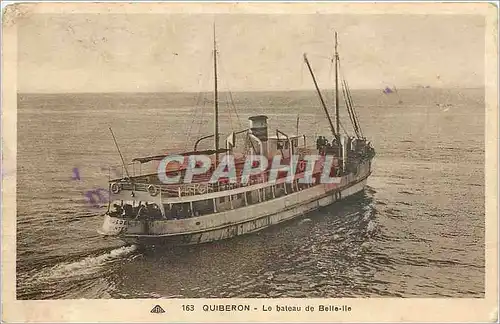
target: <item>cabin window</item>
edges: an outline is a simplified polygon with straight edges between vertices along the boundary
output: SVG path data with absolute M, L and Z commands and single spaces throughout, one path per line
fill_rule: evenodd
M 191 208 L 190 203 L 180 203 L 176 204 L 172 204 L 170 210 L 165 210 L 167 218 L 168 219 L 183 219 L 188 218 L 192 216 L 192 212 Z
M 123 201 L 119 203 L 113 203 L 112 210 L 108 213 L 113 216 L 128 219 L 147 219 L 149 220 L 162 219 L 163 217 L 162 213 L 159 206 L 154 203 L 150 203 L 139 201 L 129 201 L 123 202 Z
M 246 192 L 245 195 L 246 195 L 246 199 L 248 204 L 252 204 L 254 203 L 253 198 L 252 192 Z
M 193 202 L 193 212 L 195 216 L 198 216 L 213 213 L 214 209 L 213 208 L 213 202 L 210 198 L 210 200 L 206 200 L 198 201 Z
M 227 197 L 220 197 L 219 200 L 220 203 L 224 203 L 225 202 L 225 198 Z

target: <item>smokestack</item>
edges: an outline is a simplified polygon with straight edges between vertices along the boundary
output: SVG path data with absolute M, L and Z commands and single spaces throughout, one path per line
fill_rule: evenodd
M 258 153 L 267 157 L 268 157 L 268 128 L 267 121 L 268 117 L 264 115 L 259 115 L 250 117 L 249 116 L 250 126 L 250 133 L 260 140 L 262 144 L 262 152 Z

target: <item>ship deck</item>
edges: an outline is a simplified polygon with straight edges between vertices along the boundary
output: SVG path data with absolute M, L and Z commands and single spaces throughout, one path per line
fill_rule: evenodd
M 176 197 L 196 195 L 235 189 L 268 182 L 271 162 L 268 162 L 269 168 L 257 174 L 251 175 L 246 182 L 241 180 L 244 167 L 244 159 L 235 161 L 236 179 L 222 178 L 216 182 L 212 182 L 211 179 L 214 169 L 214 164 L 210 170 L 203 174 L 195 175 L 190 183 L 183 183 L 186 168 L 177 168 L 166 171 L 166 176 L 171 177 L 180 176 L 179 183 L 171 184 L 166 184 L 160 181 L 157 173 L 152 173 L 126 178 L 122 178 L 112 179 L 109 181 L 110 185 L 117 184 L 120 186 L 120 190 L 141 191 L 147 192 L 152 186 L 164 197 Z M 296 180 L 304 177 L 304 170 L 297 169 L 293 179 Z M 285 171 L 278 173 L 278 179 L 288 175 Z M 313 174 L 319 173 L 319 164 L 314 166 Z M 283 159 L 282 164 L 284 165 L 290 162 L 289 159 Z
M 222 178 L 216 182 L 210 181 L 215 167 L 213 164 L 211 169 L 203 174 L 193 175 L 193 179 L 188 183 L 183 183 L 186 167 L 168 168 L 166 172 L 167 177 L 175 177 L 180 175 L 178 182 L 171 184 L 166 184 L 160 181 L 157 173 L 152 173 L 136 176 L 111 179 L 109 182 L 110 186 L 119 185 L 121 190 L 136 191 L 140 191 L 147 192 L 151 190 L 165 198 L 170 197 L 180 197 L 198 195 L 235 189 L 265 183 L 269 181 L 270 168 L 272 161 L 267 162 L 269 167 L 264 171 L 250 176 L 247 181 L 241 181 L 244 168 L 244 159 L 240 157 L 235 163 L 236 175 L 236 179 Z M 314 165 L 311 176 L 315 177 L 323 171 L 324 160 L 318 160 Z M 294 175 L 294 181 L 303 178 L 305 170 L 301 170 L 298 166 Z M 359 156 L 350 156 L 350 164 L 354 166 L 359 162 Z M 277 180 L 288 176 L 287 172 L 283 171 L 278 173 Z M 330 177 L 338 176 L 336 169 L 333 166 L 330 171 Z M 283 159 L 281 163 L 283 165 L 290 163 L 289 159 Z

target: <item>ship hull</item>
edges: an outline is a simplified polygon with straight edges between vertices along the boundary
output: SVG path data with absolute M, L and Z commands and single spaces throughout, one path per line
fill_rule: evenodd
M 368 176 L 369 174 L 342 188 L 327 191 L 319 186 L 307 189 L 273 201 L 268 201 L 274 205 L 267 213 L 263 213 L 257 217 L 249 217 L 245 219 L 246 215 L 256 214 L 250 209 L 271 207 L 264 204 L 260 204 L 243 208 L 240 212 L 243 216 L 242 220 L 231 223 L 215 228 L 185 233 L 165 234 L 150 234 L 146 235 L 138 234 L 122 234 L 117 237 L 128 243 L 147 246 L 156 245 L 163 245 L 178 246 L 199 244 L 222 240 L 242 235 L 253 233 L 290 220 L 303 216 L 308 213 L 346 198 L 364 190 Z M 309 198 L 297 201 L 295 204 L 290 204 L 291 201 L 296 200 L 301 196 Z

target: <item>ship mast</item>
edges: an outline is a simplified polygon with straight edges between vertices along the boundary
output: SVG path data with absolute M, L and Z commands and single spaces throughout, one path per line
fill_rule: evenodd
M 340 129 L 339 124 L 340 124 L 339 113 L 339 100 L 338 79 L 338 63 L 339 61 L 338 48 L 337 33 L 335 30 L 335 104 L 336 124 L 336 128 L 339 132 Z
M 217 50 L 216 41 L 215 22 L 213 28 L 213 46 L 214 68 L 214 137 L 215 159 L 215 167 L 217 167 L 219 159 L 219 131 L 218 126 L 219 128 L 218 121 L 218 92 L 217 69 Z
M 307 66 L 312 78 L 317 92 L 323 108 L 327 117 L 331 131 L 334 136 L 337 136 L 337 134 L 329 113 L 325 103 L 318 85 L 311 67 L 306 55 L 305 53 L 304 56 L 304 60 Z

